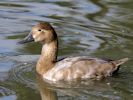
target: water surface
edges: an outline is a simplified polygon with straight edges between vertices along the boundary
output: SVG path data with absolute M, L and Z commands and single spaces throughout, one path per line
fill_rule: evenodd
M 133 21 L 133 1 L 131 0 L 4 0 L 0 2 L 0 62 L 0 100 L 41 100 L 40 92 L 42 97 L 46 100 L 50 97 L 52 98 L 51 100 L 91 100 L 132 100 L 133 96 L 133 59 L 132 61 L 133 55 Z M 55 84 L 48 84 L 44 82 L 36 76 L 35 71 L 35 65 L 40 53 L 41 46 L 37 43 L 33 43 L 21 45 L 15 44 L 20 40 L 27 34 L 29 33 L 32 26 L 41 21 L 46 21 L 51 23 L 55 29 L 59 37 L 59 57 L 75 55 L 86 55 L 100 57 L 108 57 L 114 59 L 119 59 L 124 57 L 128 57 L 132 60 L 122 66 L 119 72 L 119 75 L 100 81 L 86 81 L 69 83 Z

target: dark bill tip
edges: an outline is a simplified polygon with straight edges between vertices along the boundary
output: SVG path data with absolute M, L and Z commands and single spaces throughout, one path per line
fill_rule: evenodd
M 30 34 L 22 40 L 17 43 L 22 44 L 32 42 L 34 41 L 34 37 L 33 39 L 32 34 Z

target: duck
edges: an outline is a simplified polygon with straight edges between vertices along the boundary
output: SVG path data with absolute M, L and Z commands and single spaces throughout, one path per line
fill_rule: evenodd
M 36 67 L 36 72 L 43 77 L 44 80 L 53 81 L 53 82 L 62 81 L 68 81 L 90 79 L 95 79 L 97 80 L 102 79 L 107 77 L 112 76 L 117 72 L 118 72 L 120 65 L 121 65 L 128 61 L 128 58 L 124 58 L 117 60 L 112 60 L 94 57 L 84 56 L 76 56 L 72 57 L 72 56 L 64 58 L 61 60 L 57 60 L 58 48 L 58 38 L 57 34 L 55 30 L 51 24 L 47 22 L 39 22 L 37 25 L 33 26 L 29 34 L 22 40 L 18 42 L 21 44 L 32 42 L 37 42 L 41 43 L 42 47 L 41 54 L 37 62 Z

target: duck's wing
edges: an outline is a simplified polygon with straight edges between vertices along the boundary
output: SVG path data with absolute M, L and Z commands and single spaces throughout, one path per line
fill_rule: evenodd
M 71 57 L 63 58 L 60 60 L 58 60 L 58 61 L 55 66 L 55 67 L 59 67 L 59 70 L 61 68 L 65 68 L 70 67 L 78 62 L 82 61 L 87 62 L 92 62 L 103 63 L 107 62 L 106 63 L 114 60 L 103 58 L 98 58 L 86 56 L 78 56 L 76 57 Z

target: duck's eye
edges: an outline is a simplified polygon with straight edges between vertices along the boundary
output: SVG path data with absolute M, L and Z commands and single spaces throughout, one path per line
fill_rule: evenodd
M 41 29 L 37 30 L 40 31 L 41 31 Z

